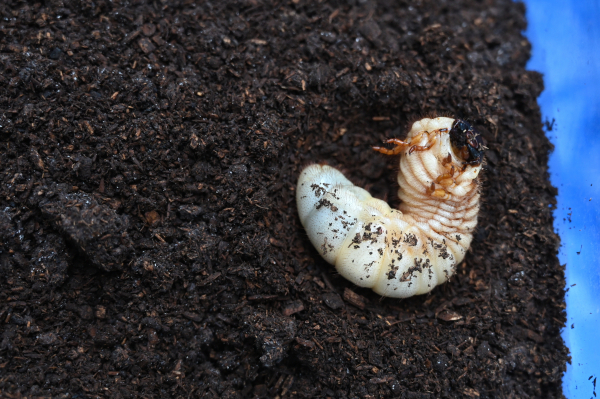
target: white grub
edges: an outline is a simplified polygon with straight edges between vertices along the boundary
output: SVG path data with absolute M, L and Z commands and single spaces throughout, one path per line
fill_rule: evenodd
M 301 172 L 297 188 L 297 205 L 300 219 L 312 243 L 325 260 L 334 265 L 340 274 L 358 286 L 371 288 L 378 294 L 389 297 L 404 298 L 429 292 L 437 285 L 445 282 L 454 274 L 456 265 L 462 261 L 472 240 L 472 235 L 477 223 L 480 196 L 477 178 L 481 169 L 484 147 L 478 133 L 467 123 L 458 119 L 440 117 L 416 121 L 404 142 L 393 138 L 387 142 L 397 144 L 393 150 L 377 147 L 373 149 L 386 154 L 401 154 L 398 177 L 400 205 L 398 210 L 393 209 L 384 201 L 374 198 L 365 190 L 354 185 L 337 169 L 324 165 L 310 165 Z

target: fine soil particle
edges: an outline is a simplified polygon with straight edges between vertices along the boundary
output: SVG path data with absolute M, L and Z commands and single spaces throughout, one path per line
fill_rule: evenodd
M 209 1 L 6 0 L 0 10 L 0 397 L 247 397 L 559 398 L 568 352 L 559 334 L 565 322 L 564 272 L 556 257 L 559 242 L 551 227 L 556 191 L 548 182 L 547 159 L 551 146 L 544 134 L 536 98 L 544 87 L 540 74 L 525 70 L 531 47 L 521 32 L 525 29 L 524 6 L 511 0 Z M 396 160 L 370 150 L 388 137 L 403 137 L 413 121 L 425 115 L 451 115 L 467 120 L 482 132 L 487 146 L 480 219 L 472 247 L 452 279 L 428 295 L 402 300 L 384 299 L 341 278 L 314 250 L 298 220 L 294 187 L 302 166 L 323 161 L 341 169 L 355 183 L 397 207 Z

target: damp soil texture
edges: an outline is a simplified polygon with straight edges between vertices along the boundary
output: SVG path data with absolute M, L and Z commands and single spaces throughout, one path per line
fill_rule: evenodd
M 551 227 L 556 191 L 548 181 L 547 160 L 551 146 L 545 136 L 536 98 L 543 89 L 542 75 L 524 69 L 532 48 L 522 34 L 526 26 L 524 5 L 509 0 L 417 1 L 268 1 L 6 0 L 0 8 L 0 397 L 110 398 L 202 397 L 212 398 L 289 397 L 372 398 L 559 398 L 568 354 L 559 333 L 565 322 L 564 272 L 556 257 L 559 242 Z M 384 298 L 344 281 L 314 250 L 298 220 L 294 188 L 300 171 L 308 163 L 323 162 L 341 169 L 352 181 L 397 207 L 397 159 L 374 153 L 370 147 L 390 137 L 403 137 L 414 120 L 426 115 L 451 115 L 467 120 L 480 130 L 488 147 L 482 181 L 482 208 L 473 244 L 451 281 L 425 295 L 402 300 Z

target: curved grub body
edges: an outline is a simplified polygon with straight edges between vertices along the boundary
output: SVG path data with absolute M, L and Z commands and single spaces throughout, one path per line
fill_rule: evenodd
M 469 152 L 453 145 L 450 137 L 457 120 L 449 118 L 422 119 L 414 124 L 405 141 L 389 140 L 399 145 L 393 150 L 374 148 L 383 153 L 401 153 L 400 168 L 398 176 L 400 205 L 399 210 L 392 209 L 386 202 L 372 197 L 367 191 L 352 184 L 340 171 L 328 166 L 310 165 L 301 172 L 297 188 L 297 202 L 300 219 L 313 245 L 328 262 L 334 265 L 340 274 L 357 285 L 371 288 L 380 295 L 402 298 L 426 293 L 452 276 L 458 263 L 462 261 L 471 242 L 479 208 L 479 187 L 476 179 L 481 169 L 481 164 L 460 157 Z

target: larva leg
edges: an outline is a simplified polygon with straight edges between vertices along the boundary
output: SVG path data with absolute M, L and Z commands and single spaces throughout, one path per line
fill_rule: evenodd
M 379 152 L 385 155 L 396 155 L 400 154 L 403 150 L 411 145 L 410 142 L 406 142 L 399 139 L 392 138 L 385 141 L 388 144 L 392 143 L 396 146 L 392 149 L 388 149 L 384 147 L 377 147 L 379 146 L 372 147 L 375 151 Z
M 442 199 L 444 199 L 448 197 L 448 193 L 443 188 L 441 189 L 435 189 L 431 194 L 431 196 Z
M 427 142 L 425 146 L 412 145 L 413 142 L 418 143 L 422 140 L 424 134 L 427 134 L 427 132 L 420 132 L 409 141 L 405 141 L 398 139 L 394 138 L 386 140 L 386 144 L 395 144 L 394 148 L 390 150 L 383 147 L 373 147 L 374 150 L 387 155 L 397 155 L 401 153 L 405 148 L 410 147 L 409 154 L 411 154 L 416 151 L 418 152 L 423 151 L 429 150 L 436 142 L 435 137 Z
M 436 189 L 435 187 L 435 183 L 431 183 L 431 186 L 426 188 L 426 193 L 432 197 L 444 199 L 448 196 L 448 192 L 443 188 Z
M 455 175 L 456 169 L 452 163 L 452 157 L 450 152 L 447 157 L 443 159 L 441 163 L 444 168 L 447 172 L 441 174 L 436 178 L 435 183 L 440 185 L 444 187 L 448 187 L 456 183 L 454 175 Z
M 439 175 L 436 179 L 435 182 L 436 184 L 440 184 L 441 186 L 446 187 L 450 186 L 455 183 L 454 180 L 453 176 L 454 174 L 454 170 L 451 171 L 451 172 Z
M 436 142 L 435 136 L 434 138 L 430 140 L 426 146 L 412 146 L 409 151 L 409 154 L 412 154 L 414 152 L 418 152 L 425 151 L 431 149 Z
M 450 153 L 448 153 L 447 157 L 442 160 L 442 166 L 447 169 L 451 168 L 453 172 L 455 166 L 451 165 L 452 161 L 452 157 Z

